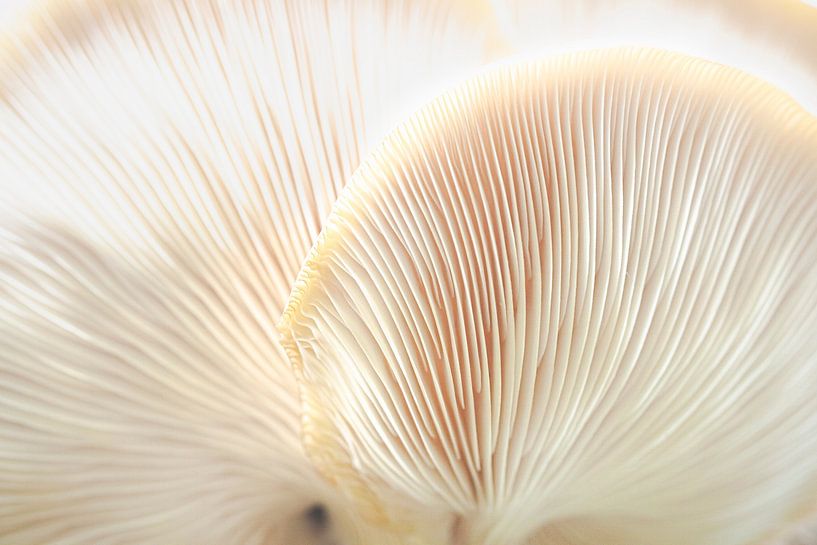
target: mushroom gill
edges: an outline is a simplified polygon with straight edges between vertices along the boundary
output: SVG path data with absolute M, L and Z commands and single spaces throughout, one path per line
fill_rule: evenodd
M 523 542 L 622 545 L 735 545 L 768 541 L 817 513 L 817 206 L 817 120 L 777 89 L 731 68 L 675 54 L 650 50 L 613 50 L 501 68 L 440 97 L 397 128 L 357 171 L 337 202 L 298 279 L 280 326 L 301 387 L 308 455 L 375 521 L 412 532 L 447 514 L 452 543 L 511 544 Z
M 354 519 L 312 470 L 300 447 L 297 390 L 275 327 L 298 270 L 338 192 L 364 155 L 408 111 L 481 62 L 487 50 L 480 20 L 461 16 L 461 7 L 428 1 L 140 0 L 128 1 L 46 2 L 3 37 L 0 64 L 0 543 L 10 545 L 95 543 L 296 544 L 335 539 L 331 525 L 354 526 Z

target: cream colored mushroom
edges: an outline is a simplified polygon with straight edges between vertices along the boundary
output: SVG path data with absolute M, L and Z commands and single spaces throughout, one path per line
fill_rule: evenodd
M 424 1 L 140 0 L 45 3 L 15 25 L 15 32 L 3 38 L 0 73 L 0 543 L 6 545 L 61 544 L 295 544 L 343 537 L 346 544 L 365 539 L 351 514 L 311 468 L 300 447 L 297 390 L 274 328 L 295 277 L 337 194 L 367 151 L 405 115 L 484 60 L 487 38 L 480 19 L 463 15 L 461 8 Z
M 446 513 L 451 543 L 512 545 L 537 536 L 536 544 L 734 545 L 774 541 L 817 513 L 817 159 L 817 120 L 778 90 L 733 69 L 679 55 L 646 50 L 584 53 L 501 69 L 441 97 L 399 127 L 364 164 L 341 195 L 300 276 L 280 326 L 299 379 L 305 414 L 305 447 L 317 465 L 379 523 L 416 532 Z

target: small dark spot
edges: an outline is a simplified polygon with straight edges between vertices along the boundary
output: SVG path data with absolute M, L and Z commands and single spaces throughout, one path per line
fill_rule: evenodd
M 310 528 L 317 534 L 325 532 L 329 528 L 330 520 L 328 511 L 324 505 L 320 504 L 314 504 L 305 510 L 304 516 Z

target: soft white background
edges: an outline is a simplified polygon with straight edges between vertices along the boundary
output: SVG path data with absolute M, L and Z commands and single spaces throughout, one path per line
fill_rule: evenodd
M 0 11 L 4 18 L 11 12 L 26 4 L 32 3 L 32 0 L 0 0 Z
M 0 27 L 5 26 L 8 22 L 14 18 L 15 14 L 19 13 L 21 8 L 32 3 L 32 0 L 0 0 Z

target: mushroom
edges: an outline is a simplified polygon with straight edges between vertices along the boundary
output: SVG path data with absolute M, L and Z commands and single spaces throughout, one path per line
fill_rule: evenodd
M 342 193 L 300 274 L 280 325 L 302 392 L 306 451 L 324 474 L 331 475 L 368 518 L 409 534 L 445 520 L 453 544 L 553 544 L 658 545 L 783 543 L 817 516 L 817 160 L 817 120 L 776 88 L 731 68 L 673 53 L 629 49 L 584 53 L 500 68 L 440 97 L 397 128 L 362 165 Z
M 17 23 L 0 48 L 0 245 L 0 543 L 18 545 L 95 543 L 297 544 L 368 539 L 354 516 L 315 472 L 301 451 L 297 388 L 274 328 L 296 275 L 337 194 L 370 147 L 410 110 L 482 63 L 489 47 L 481 16 L 468 16 L 461 7 L 428 1 L 143 0 L 126 2 L 96 0 L 83 2 L 48 2 Z
M 814 120 L 772 89 L 724 68 L 660 53 L 605 53 L 503 69 L 436 101 L 398 129 L 359 171 L 300 277 L 282 326 L 300 386 L 296 385 L 274 327 L 300 266 L 344 184 L 382 137 L 414 110 L 526 36 L 515 27 L 499 34 L 489 5 L 478 0 L 88 0 L 45 2 L 1 40 L 0 57 L 0 545 L 112 543 L 423 545 L 533 541 L 537 543 L 742 543 L 789 537 L 806 528 L 815 502 L 814 376 L 812 246 Z

